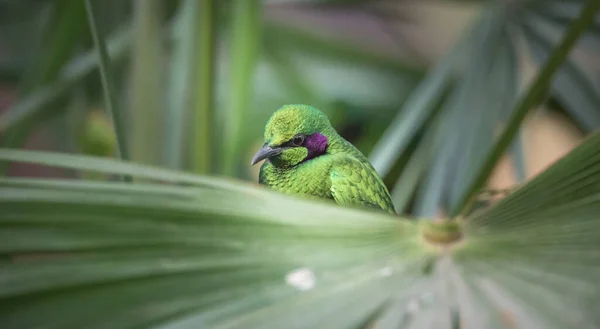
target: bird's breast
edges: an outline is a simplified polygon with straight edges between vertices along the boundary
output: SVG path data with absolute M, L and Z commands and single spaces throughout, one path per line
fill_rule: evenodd
M 284 193 L 298 195 L 306 195 L 324 198 L 332 198 L 331 192 L 330 167 L 332 167 L 319 159 L 313 159 L 295 167 L 287 168 L 278 168 L 269 163 L 264 164 L 261 169 L 260 176 L 260 182 L 274 189 Z

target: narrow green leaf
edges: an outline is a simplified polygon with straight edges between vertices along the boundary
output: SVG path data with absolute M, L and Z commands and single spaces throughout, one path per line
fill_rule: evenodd
M 211 178 L 192 175 L 181 172 L 153 167 L 148 165 L 130 163 L 117 160 L 98 157 L 87 156 L 85 157 L 73 155 L 39 151 L 27 151 L 8 149 L 0 149 L 0 160 L 39 164 L 56 167 L 68 168 L 77 170 L 97 172 L 107 174 L 115 174 L 176 183 L 197 184 L 211 184 Z
M 224 125 L 222 143 L 223 162 L 219 166 L 222 173 L 232 176 L 236 175 L 238 167 L 242 164 L 241 149 L 244 124 L 248 118 L 247 114 L 254 88 L 253 80 L 255 66 L 258 58 L 261 33 L 261 10 L 262 3 L 257 0 L 232 0 L 233 21 L 230 30 L 229 57 L 230 61 L 229 78 L 230 83 L 228 112 L 224 117 Z
M 436 131 L 438 136 L 443 134 L 449 137 L 444 141 L 445 147 L 441 148 L 440 152 L 436 154 L 437 156 L 432 159 L 433 165 L 427 169 L 427 173 L 422 184 L 418 186 L 416 193 L 416 203 L 413 210 L 413 214 L 418 217 L 435 217 L 438 213 L 439 207 L 442 203 L 445 190 L 445 182 L 450 171 L 446 167 L 446 163 L 450 162 L 459 144 L 457 136 L 449 133 L 450 125 L 441 125 L 440 130 Z M 433 152 L 440 149 L 440 143 L 434 140 L 432 143 Z M 447 107 L 452 107 L 455 102 L 450 101 Z M 446 110 L 443 107 L 442 111 Z
M 9 130 L 17 127 L 22 124 L 39 116 L 39 112 L 48 104 L 57 99 L 66 93 L 72 85 L 71 83 L 58 80 L 58 82 L 41 88 L 18 101 L 1 116 L 0 117 L 0 132 L 6 133 Z
M 114 128 L 117 142 L 117 156 L 122 159 L 129 160 L 129 154 L 128 150 L 122 111 L 119 110 L 114 88 L 111 64 L 104 38 L 96 25 L 96 20 L 93 6 L 91 0 L 86 0 L 85 5 L 90 29 L 94 42 L 95 47 L 99 55 L 99 69 L 102 82 L 106 111 Z
M 452 172 L 448 183 L 450 190 L 448 198 L 451 208 L 466 191 L 468 179 L 479 169 L 493 145 L 498 128 L 510 115 L 513 110 L 519 86 L 519 70 L 517 53 L 506 25 L 507 12 L 492 7 L 494 16 L 488 20 L 488 30 L 483 33 L 473 50 L 472 66 L 469 71 L 473 76 L 467 87 L 465 103 L 461 103 L 459 107 L 464 110 L 459 116 L 457 129 L 461 132 L 459 154 L 448 166 Z
M 493 143 L 495 130 L 501 119 L 506 116 L 506 110 L 511 108 L 518 86 L 518 70 L 515 51 L 505 25 L 508 12 L 504 5 L 489 3 L 477 19 L 470 27 L 471 32 L 466 46 L 465 71 L 461 79 L 440 111 L 439 126 L 435 131 L 433 146 L 435 156 L 428 175 L 419 189 L 415 203 L 414 214 L 421 217 L 435 216 L 464 193 L 465 185 L 464 181 L 473 173 Z
M 215 88 L 216 41 L 217 27 L 216 16 L 218 2 L 215 0 L 201 0 L 197 5 L 196 9 L 197 13 L 195 30 L 198 32 L 197 37 L 197 57 L 199 62 L 196 68 L 196 81 L 197 90 L 194 102 L 194 126 L 193 131 L 194 141 L 192 144 L 193 164 L 194 172 L 201 174 L 205 174 L 211 172 L 211 163 L 217 154 L 213 149 L 214 127 L 216 123 L 213 117 L 214 108 L 215 104 L 214 100 Z
M 432 148 L 435 155 L 427 176 L 417 192 L 413 213 L 420 217 L 435 217 L 445 204 L 452 202 L 452 198 L 463 185 L 459 177 L 471 174 L 467 169 L 477 160 L 477 149 L 486 149 L 493 137 L 492 128 L 498 119 L 502 100 L 506 98 L 506 68 L 503 64 L 507 61 L 502 55 L 510 48 L 504 44 L 503 27 L 505 12 L 495 4 L 489 4 L 483 11 L 464 36 L 466 57 L 462 60 L 466 70 L 441 108 L 438 121 L 433 134 Z M 498 85 L 490 86 L 491 74 L 496 74 Z M 495 100 L 490 105 L 484 102 L 489 99 Z
M 163 40 L 160 36 L 162 31 L 163 13 L 163 0 L 135 0 L 134 34 L 131 63 L 131 78 L 129 102 L 130 106 L 130 116 L 135 119 L 128 124 L 130 134 L 129 143 L 132 161 L 157 164 L 160 154 L 157 150 L 162 150 L 163 140 L 163 131 L 160 124 L 162 115 L 163 93 L 163 61 L 162 46 Z
M 411 198 L 417 189 L 418 184 L 421 180 L 429 167 L 434 156 L 433 151 L 433 135 L 431 131 L 428 131 L 421 141 L 419 141 L 417 148 L 411 156 L 405 168 L 397 180 L 391 192 L 392 199 L 397 213 L 401 214 L 405 212 L 409 204 Z
M 174 34 L 175 47 L 170 79 L 171 81 L 168 97 L 168 111 L 165 111 L 165 144 L 164 160 L 171 169 L 179 169 L 184 168 L 182 162 L 188 157 L 181 154 L 185 148 L 189 146 L 189 155 L 192 159 L 193 172 L 202 173 L 209 173 L 211 169 L 211 159 L 216 159 L 216 154 L 212 151 L 214 127 L 216 123 L 213 117 L 214 107 L 214 91 L 216 39 L 216 4 L 210 0 L 194 1 L 190 0 L 182 3 L 176 17 L 177 25 Z M 193 141 L 187 141 L 189 136 L 193 137 Z M 190 117 L 194 120 L 185 119 Z
M 579 18 L 573 22 L 559 44 L 546 62 L 525 94 L 519 101 L 515 108 L 512 115 L 500 137 L 476 176 L 470 182 L 463 197 L 457 202 L 455 207 L 451 210 L 451 214 L 455 215 L 464 210 L 465 206 L 469 203 L 477 192 L 486 182 L 497 162 L 511 143 L 519 128 L 520 124 L 530 109 L 541 101 L 555 73 L 565 60 L 578 38 L 593 22 L 598 9 L 600 8 L 600 1 L 594 0 L 588 0 L 582 10 Z
M 196 34 L 196 12 L 195 7 L 198 1 L 183 1 L 180 6 L 174 19 L 175 23 L 173 43 L 173 59 L 170 65 L 170 73 L 169 78 L 166 110 L 164 112 L 164 144 L 163 161 L 170 169 L 182 169 L 184 143 L 188 135 L 188 130 L 185 124 L 192 108 L 193 96 L 195 92 L 192 69 L 197 61 L 194 46 L 194 38 Z
M 556 77 L 552 83 L 552 93 L 557 99 L 575 119 L 578 125 L 584 129 L 590 131 L 600 127 L 600 84 L 597 78 L 593 77 L 584 67 L 573 58 L 569 58 L 563 65 L 557 73 Z M 524 35 L 527 39 L 529 45 L 535 58 L 539 61 L 545 60 L 548 56 L 553 47 L 558 41 L 556 35 L 558 30 L 547 25 L 526 23 L 522 25 Z
M 453 78 L 452 73 L 452 69 L 456 59 L 459 55 L 463 42 L 459 41 L 453 47 L 444 57 L 427 75 L 419 85 L 411 94 L 390 125 L 384 132 L 381 137 L 374 146 L 369 156 L 369 160 L 380 175 L 384 176 L 389 172 L 393 165 L 408 145 L 414 135 L 428 118 L 433 114 L 445 93 Z

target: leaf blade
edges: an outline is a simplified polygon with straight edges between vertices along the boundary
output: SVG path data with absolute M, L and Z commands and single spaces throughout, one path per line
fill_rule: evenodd
M 450 214 L 456 215 L 464 209 L 478 189 L 486 182 L 496 163 L 510 144 L 518 129 L 520 123 L 528 112 L 530 108 L 540 101 L 543 96 L 547 86 L 555 73 L 567 57 L 569 52 L 581 34 L 593 23 L 596 13 L 600 7 L 600 1 L 589 0 L 581 10 L 579 18 L 572 23 L 559 44 L 548 59 L 533 83 L 529 88 L 526 94 L 518 102 L 502 134 L 496 143 L 494 148 L 485 161 L 475 178 L 471 180 L 467 189 L 468 192 L 455 205 Z
M 85 5 L 89 26 L 99 58 L 99 68 L 103 89 L 106 111 L 114 129 L 117 142 L 117 156 L 125 160 L 129 159 L 129 151 L 128 151 L 122 112 L 118 107 L 113 83 L 113 79 L 110 60 L 104 39 L 97 27 L 94 9 L 91 0 L 86 0 Z

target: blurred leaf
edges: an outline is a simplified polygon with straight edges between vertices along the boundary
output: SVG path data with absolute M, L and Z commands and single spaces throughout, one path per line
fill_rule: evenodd
M 405 149 L 416 132 L 421 126 L 434 112 L 445 93 L 449 85 L 452 81 L 452 67 L 456 58 L 460 53 L 462 42 L 457 42 L 449 52 L 443 58 L 427 75 L 414 91 L 410 94 L 409 98 L 374 147 L 369 155 L 369 160 L 380 175 L 385 176 Z
M 21 24 L 25 21 L 26 22 L 34 20 L 41 10 L 47 9 L 49 5 L 53 5 L 53 2 L 57 2 L 56 0 L 38 1 L 14 0 L 11 1 L 7 0 L 0 0 L 0 28 L 4 28 L 8 25 L 15 24 Z
M 40 27 L 44 26 L 49 27 L 47 24 L 52 23 L 52 15 L 56 13 L 52 11 L 53 3 L 49 1 L 25 4 L 23 1 L 12 3 L 4 3 L 0 2 L 0 30 L 2 49 L 2 56 L 0 56 L 0 69 L 3 79 L 10 78 L 11 85 L 17 86 L 22 79 L 27 74 L 31 75 L 32 63 L 40 59 L 38 51 L 44 47 L 49 48 L 43 41 L 49 37 L 40 31 Z
M 94 0 L 93 3 L 97 26 L 101 29 L 102 34 L 107 35 L 114 33 L 120 27 L 131 22 L 131 18 L 133 13 L 134 7 L 133 1 L 109 0 L 101 0 L 103 1 Z
M 590 70 L 583 67 L 574 58 L 570 58 L 561 67 L 552 83 L 552 94 L 558 101 L 564 105 L 566 110 L 575 118 L 577 124 L 588 132 L 600 127 L 600 81 L 595 77 L 590 74 Z M 526 23 L 522 25 L 524 36 L 527 40 L 535 59 L 540 62 L 546 60 L 554 44 L 558 41 L 556 35 L 557 30 L 541 24 L 530 24 Z
M 572 23 L 567 32 L 564 34 L 560 43 L 554 50 L 537 75 L 534 81 L 525 94 L 516 105 L 512 115 L 506 125 L 500 137 L 475 176 L 468 183 L 468 187 L 463 197 L 459 200 L 451 210 L 451 214 L 455 215 L 464 210 L 465 206 L 470 202 L 477 191 L 485 184 L 496 164 L 505 151 L 510 145 L 520 126 L 520 124 L 529 110 L 540 102 L 552 80 L 554 74 L 567 58 L 570 51 L 579 37 L 593 22 L 596 13 L 600 6 L 600 1 L 588 0 L 585 6 L 581 11 L 580 17 Z
M 52 7 L 52 14 L 47 26 L 43 31 L 44 37 L 39 50 L 40 57 L 30 66 L 29 71 L 23 79 L 22 86 L 22 93 L 26 94 L 47 83 L 56 77 L 61 69 L 73 53 L 76 48 L 81 42 L 85 32 L 85 11 L 83 3 L 77 0 L 57 0 Z
M 57 76 L 62 68 L 79 45 L 84 32 L 85 16 L 83 2 L 75 0 L 60 0 L 54 2 L 51 12 L 51 16 L 43 33 L 42 43 L 38 52 L 39 56 L 30 66 L 22 79 L 20 89 L 21 100 L 48 83 Z M 37 122 L 41 119 L 48 117 L 50 112 L 56 108 L 48 107 L 47 113 L 38 113 L 37 117 L 32 117 L 13 127 L 7 127 L 4 119 L 0 121 L 0 129 L 2 129 L 2 145 L 10 147 L 21 147 Z M 7 170 L 0 166 L 0 172 Z
M 210 173 L 211 162 L 216 156 L 212 150 L 213 148 L 215 119 L 213 121 L 215 72 L 216 60 L 216 21 L 217 4 L 210 0 L 204 1 L 185 1 L 181 4 L 176 18 L 177 28 L 174 32 L 174 60 L 172 64 L 168 111 L 165 111 L 166 120 L 165 129 L 165 161 L 172 169 L 181 169 L 184 158 L 182 152 L 189 144 L 190 155 L 192 159 L 194 171 L 198 173 Z M 187 142 L 187 137 L 193 137 L 193 141 Z M 188 128 L 191 122 L 193 129 Z
M 99 68 L 104 97 L 104 105 L 110 121 L 114 130 L 116 140 L 117 157 L 127 160 L 129 159 L 129 154 L 123 119 L 123 114 L 118 107 L 114 88 L 112 70 L 111 64 L 104 38 L 96 25 L 94 9 L 91 0 L 86 0 L 85 3 L 88 20 L 95 47 L 98 53 L 99 59 Z
M 195 81 L 198 91 L 194 100 L 194 127 L 193 131 L 194 141 L 192 144 L 193 166 L 195 172 L 201 174 L 210 173 L 213 161 L 217 156 L 213 145 L 215 127 L 216 121 L 212 118 L 215 111 L 214 93 L 215 95 L 215 72 L 217 47 L 216 43 L 217 29 L 218 25 L 215 18 L 217 11 L 218 2 L 215 0 L 202 0 L 195 10 L 197 14 L 194 20 L 198 23 L 194 29 L 200 33 L 196 34 L 198 39 L 196 44 L 197 48 L 198 64 L 195 68 L 196 73 L 195 77 Z
M 522 128 L 517 134 L 514 141 L 510 148 L 511 156 L 513 165 L 515 172 L 515 179 L 518 184 L 526 180 L 527 176 L 526 159 L 526 154 L 524 149 L 523 132 Z
M 418 143 L 417 148 L 411 156 L 401 174 L 395 183 L 391 193 L 392 199 L 394 203 L 395 209 L 398 214 L 402 214 L 406 212 L 409 203 L 414 194 L 417 189 L 418 184 L 423 178 L 434 157 L 433 150 L 433 136 L 431 132 L 425 135 Z
M 75 58 L 65 65 L 57 79 L 57 80 L 31 93 L 26 97 L 18 101 L 8 109 L 0 117 L 0 132 L 13 128 L 34 117 L 40 113 L 51 109 L 50 104 L 62 96 L 66 95 L 70 88 L 89 75 L 99 65 L 98 56 L 94 49 L 89 51 Z M 117 59 L 121 59 L 126 49 L 131 36 L 129 28 L 124 28 L 109 39 L 107 43 L 108 54 L 113 60 Z
M 461 242 L 446 249 L 429 248 L 419 237 L 422 228 L 406 220 L 398 221 L 387 215 L 294 198 L 268 190 L 227 181 L 89 157 L 1 149 L 1 160 L 35 161 L 84 169 L 99 168 L 121 174 L 131 171 L 173 181 L 188 177 L 189 186 L 11 178 L 0 179 L 1 234 L 0 254 L 12 260 L 3 264 L 4 280 L 0 282 L 0 319 L 7 329 L 43 325 L 51 328 L 87 325 L 92 328 L 178 327 L 243 328 L 312 328 L 325 325 L 329 328 L 361 328 L 368 324 L 375 328 L 451 328 L 461 325 L 476 328 L 546 328 L 597 327 L 600 323 L 595 306 L 600 299 L 597 281 L 600 269 L 597 213 L 600 209 L 600 135 L 596 134 L 523 187 L 494 206 L 460 222 L 465 234 Z M 193 184 L 204 180 L 212 182 L 213 186 Z
M 600 207 L 600 135 L 596 135 L 530 182 L 493 207 L 440 228 L 465 229 L 459 243 L 434 244 L 426 238 L 431 226 L 361 210 L 341 208 L 326 201 L 306 201 L 235 180 L 216 179 L 109 159 L 0 149 L 0 160 L 47 164 L 80 170 L 146 178 L 145 183 L 125 184 L 118 182 L 8 178 L 0 179 L 0 257 L 3 267 L 0 282 L 0 323 L 7 328 L 82 328 L 332 328 L 599 328 L 600 320 L 595 307 L 600 301 L 600 248 L 598 212 Z M 508 146 L 518 151 L 519 144 L 512 140 L 524 112 L 537 103 L 560 63 L 594 13 L 586 10 L 545 65 L 528 94 L 514 108 L 510 106 L 518 85 L 514 51 L 503 15 L 472 26 L 479 38 L 467 58 L 467 73 L 456 88 L 451 72 L 460 53 L 440 73 L 436 67 L 401 112 L 378 146 L 386 150 L 378 155 L 386 172 L 411 155 L 392 193 L 404 209 L 421 181 L 426 181 L 417 192 L 427 194 L 436 206 L 454 195 L 476 193 Z M 239 11 L 230 48 L 234 62 L 231 82 L 237 121 L 250 118 L 252 75 L 256 60 L 259 11 Z M 310 71 L 292 56 L 294 48 L 268 54 L 281 81 L 300 95 L 328 98 L 325 92 L 311 90 Z M 513 110 L 513 114 L 493 153 L 487 153 L 494 139 L 494 129 Z M 229 123 L 236 129 L 233 149 L 241 150 L 244 121 Z M 171 76 L 180 83 L 182 67 L 191 66 L 184 53 Z M 383 63 L 380 70 L 400 76 L 407 71 L 387 69 Z M 175 102 L 175 92 L 169 100 L 183 111 L 186 101 Z M 259 4 L 238 2 L 239 9 Z M 449 99 L 440 106 L 449 90 L 454 90 Z M 162 149 L 148 141 L 144 147 Z M 383 101 L 363 111 L 374 111 Z M 272 39 L 259 45 L 273 46 Z M 358 81 L 372 80 L 365 74 Z M 230 158 L 241 157 L 233 151 Z
M 600 271 L 600 242 L 598 238 L 600 202 L 600 152 L 600 135 L 595 134 L 566 156 L 555 163 L 547 170 L 488 210 L 479 213 L 465 221 L 466 244 L 456 251 L 456 274 L 461 274 L 463 283 L 457 293 L 470 298 L 480 296 L 469 305 L 463 305 L 472 309 L 473 318 L 488 322 L 473 322 L 464 324 L 470 327 L 485 328 L 492 327 L 493 323 L 500 328 L 598 328 L 600 321 L 595 305 L 600 301 L 600 291 L 597 281 Z M 495 318 L 485 318 L 484 314 L 489 314 L 490 308 L 497 313 Z M 509 320 L 511 324 L 502 325 L 501 320 Z
M 63 152 L 70 153 L 78 153 L 82 152 L 82 142 L 85 131 L 88 126 L 91 112 L 96 113 L 105 120 L 107 119 L 105 114 L 100 114 L 101 110 L 94 109 L 90 111 L 90 98 L 85 89 L 84 84 L 73 88 L 68 106 L 65 111 L 64 118 L 60 118 L 55 126 L 55 134 L 62 137 L 58 142 L 64 146 Z M 109 120 L 105 121 L 107 134 L 112 134 L 112 149 L 116 151 L 116 141 L 114 137 L 114 130 Z
M 533 1 L 526 6 L 526 10 L 527 16 L 521 21 L 536 25 L 537 27 L 544 28 L 552 27 L 557 35 L 564 33 L 566 29 L 572 21 L 578 17 L 584 2 L 583 0 L 570 1 L 558 0 L 550 1 Z M 589 30 L 580 37 L 579 43 L 595 51 L 600 51 L 600 18 L 595 18 L 594 23 L 590 26 Z
M 10 85 L 16 84 L 21 76 L 22 72 L 21 68 L 12 66 L 0 66 L 0 83 L 5 84 L 12 84 Z
M 511 13 L 502 5 L 491 3 L 485 7 L 480 16 L 470 27 L 465 51 L 467 55 L 464 59 L 465 70 L 460 80 L 440 112 L 439 126 L 431 127 L 435 135 L 432 147 L 435 155 L 428 173 L 418 191 L 413 212 L 416 216 L 437 216 L 448 204 L 452 205 L 464 194 L 467 180 L 478 167 L 492 146 L 498 124 L 504 119 L 512 108 L 519 83 L 518 64 L 517 55 L 506 27 L 507 16 Z
M 314 90 L 312 85 L 307 81 L 301 68 L 296 65 L 289 54 L 285 49 L 271 39 L 265 39 L 263 44 L 265 55 L 273 67 L 277 74 L 277 76 L 292 92 L 296 96 L 291 100 L 287 102 L 291 104 L 311 104 L 318 108 L 322 108 L 324 104 L 319 104 L 323 101 L 318 100 L 318 93 Z
M 506 25 L 507 16 L 511 13 L 491 6 L 494 13 L 479 30 L 482 32 L 475 42 L 470 61 L 471 65 L 465 78 L 465 96 L 457 106 L 457 126 L 459 135 L 457 145 L 460 149 L 460 157 L 453 157 L 446 167 L 449 171 L 449 203 L 452 207 L 465 192 L 469 177 L 480 168 L 494 142 L 500 124 L 508 118 L 513 110 L 520 83 L 518 57 L 513 41 Z
M 444 184 L 447 178 L 452 172 L 448 170 L 447 165 L 455 154 L 458 143 L 458 138 L 457 134 L 452 134 L 453 128 L 444 121 L 448 119 L 444 115 L 450 109 L 455 106 L 459 93 L 454 92 L 441 110 L 439 128 L 435 130 L 431 147 L 435 155 L 431 161 L 432 165 L 428 169 L 422 183 L 415 192 L 416 196 L 414 208 L 411 212 L 418 217 L 423 217 L 427 216 L 432 217 L 438 214 L 439 206 L 442 202 L 442 199 L 446 192 Z M 437 138 L 444 135 L 448 137 L 443 142 Z
M 131 151 L 131 157 L 134 161 L 154 164 L 158 163 L 160 153 L 155 150 L 162 150 L 163 140 L 163 131 L 160 124 L 161 110 L 164 104 L 162 83 L 163 79 L 163 40 L 161 33 L 163 26 L 163 0 L 135 0 L 134 35 L 132 47 L 130 92 L 129 99 L 131 117 L 135 119 L 128 122 L 130 137 L 128 141 Z
M 433 256 L 417 238 L 419 227 L 407 221 L 396 222 L 392 217 L 340 207 L 323 202 L 309 202 L 243 184 L 230 184 L 220 179 L 210 179 L 214 187 L 108 183 L 19 179 L 14 178 L 0 181 L 3 232 L 0 253 L 14 259 L 13 263 L 4 265 L 5 277 L 0 288 L 0 319 L 7 328 L 18 328 L 44 324 L 50 326 L 75 326 L 85 323 L 93 328 L 129 328 L 137 326 L 194 326 L 230 328 L 303 328 L 326 324 L 330 327 L 347 327 L 371 318 L 389 298 L 406 299 L 408 303 L 428 279 L 422 277 L 422 270 Z M 99 160 L 77 156 L 43 155 L 43 152 L 1 151 L 0 159 L 26 158 L 78 167 L 96 166 L 122 174 L 126 172 L 108 163 L 118 164 L 116 160 Z M 147 167 L 122 164 L 141 174 Z M 31 253 L 44 258 L 27 260 Z M 31 234 L 41 234 L 38 239 L 26 238 Z M 24 204 L 23 193 L 28 195 Z
M 247 109 L 252 99 L 254 88 L 252 82 L 259 53 L 259 45 L 261 41 L 262 28 L 261 17 L 261 3 L 257 0 L 233 0 L 232 5 L 232 21 L 230 29 L 229 56 L 231 62 L 229 74 L 230 87 L 227 105 L 228 109 L 224 118 L 224 134 L 221 148 L 223 155 L 223 162 L 219 165 L 222 173 L 231 176 L 236 176 L 238 167 L 242 162 L 240 155 L 244 123 L 248 120 Z
M 43 87 L 18 101 L 7 110 L 0 118 L 0 132 L 5 133 L 8 129 L 13 129 L 40 115 L 43 110 L 47 109 L 46 105 L 64 95 L 71 85 L 69 81 L 60 81 L 59 81 L 47 87 Z
M 107 174 L 116 174 L 127 175 L 152 180 L 156 180 L 174 183 L 199 184 L 212 185 L 213 180 L 209 178 L 191 175 L 183 172 L 161 169 L 147 165 L 137 164 L 131 164 L 126 162 L 118 161 L 114 159 L 87 157 L 82 157 L 74 155 L 60 154 L 51 152 L 33 151 L 26 151 L 10 149 L 0 149 L 0 159 L 7 161 L 11 161 L 29 163 L 36 163 L 50 166 L 83 170 L 81 171 L 95 172 Z
M 261 0 L 266 4 L 291 3 L 294 4 L 334 4 L 332 5 L 339 4 L 348 4 L 363 3 L 367 1 L 365 0 Z
M 182 169 L 184 142 L 188 136 L 185 124 L 193 104 L 194 86 L 192 69 L 197 61 L 194 44 L 196 33 L 197 10 L 195 10 L 198 1 L 182 1 L 175 18 L 172 58 L 169 78 L 166 110 L 163 114 L 165 119 L 164 126 L 164 149 L 163 160 L 167 167 L 174 169 Z
M 266 20 L 264 23 L 264 32 L 263 39 L 268 41 L 271 44 L 277 44 L 282 48 L 290 50 L 307 50 L 320 56 L 350 63 L 367 65 L 371 67 L 406 74 L 422 75 L 423 68 L 417 67 L 412 63 L 408 63 L 392 55 L 358 46 L 342 39 L 342 40 L 307 30 L 290 27 L 278 22 Z

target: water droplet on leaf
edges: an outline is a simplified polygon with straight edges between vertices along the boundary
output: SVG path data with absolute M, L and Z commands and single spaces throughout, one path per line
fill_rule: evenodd
M 420 304 L 418 300 L 414 299 L 407 303 L 406 310 L 408 313 L 412 313 L 412 314 L 416 313 L 420 311 Z
M 392 267 L 386 267 L 379 270 L 379 274 L 382 276 L 387 277 L 392 275 L 393 271 L 391 268 Z
M 309 268 L 304 267 L 304 268 L 295 269 L 287 274 L 285 278 L 287 284 L 291 285 L 299 290 L 304 291 L 314 288 L 316 281 L 314 274 Z

